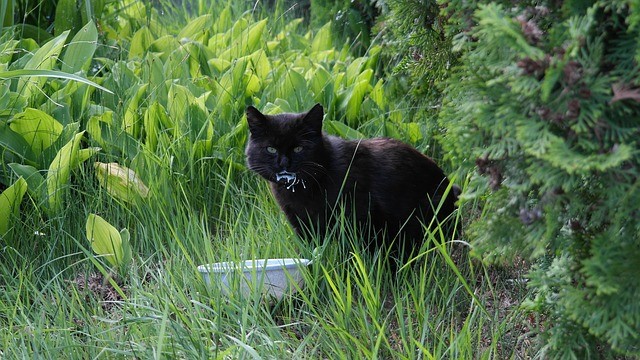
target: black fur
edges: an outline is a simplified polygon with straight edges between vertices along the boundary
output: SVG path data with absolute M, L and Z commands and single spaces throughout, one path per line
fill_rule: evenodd
M 250 134 L 246 154 L 248 167 L 270 182 L 272 193 L 294 229 L 301 236 L 306 237 L 310 232 L 322 236 L 335 220 L 330 214 L 339 213 L 334 206 L 344 206 L 347 215 L 354 216 L 359 225 L 370 226 L 374 231 L 367 245 L 372 251 L 394 240 L 394 252 L 400 249 L 411 250 L 420 246 L 424 238 L 424 224 L 429 224 L 433 218 L 434 208 L 438 206 L 449 186 L 449 180 L 435 162 L 412 147 L 394 139 L 381 138 L 350 141 L 322 133 L 323 110 L 322 105 L 316 104 L 308 113 L 264 115 L 250 105 L 246 111 Z M 455 209 L 456 196 L 453 189 L 449 189 L 436 218 L 442 223 Z M 282 170 L 295 175 L 287 178 Z

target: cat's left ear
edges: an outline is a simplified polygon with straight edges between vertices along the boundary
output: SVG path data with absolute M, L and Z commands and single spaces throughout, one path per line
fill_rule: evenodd
M 321 104 L 317 103 L 312 109 L 308 111 L 303 120 L 306 124 L 310 125 L 315 132 L 321 133 L 322 129 L 322 123 L 324 115 L 324 111 Z
M 267 120 L 265 116 L 258 110 L 252 106 L 248 106 L 246 109 L 246 115 L 249 128 L 251 134 L 256 135 L 263 133 L 266 125 Z

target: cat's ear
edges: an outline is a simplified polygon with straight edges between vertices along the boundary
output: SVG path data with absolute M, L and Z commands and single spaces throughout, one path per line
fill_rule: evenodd
M 322 127 L 322 123 L 324 115 L 324 111 L 321 104 L 317 103 L 311 110 L 309 110 L 305 116 L 303 121 L 310 126 L 311 126 L 314 131 L 321 133 Z
M 246 109 L 246 115 L 249 128 L 251 134 L 256 135 L 262 134 L 264 133 L 267 121 L 266 117 L 258 110 L 252 106 L 248 106 Z

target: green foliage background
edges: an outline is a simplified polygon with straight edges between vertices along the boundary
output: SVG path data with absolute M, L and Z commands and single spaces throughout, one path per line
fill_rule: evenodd
M 640 355 L 640 191 L 638 187 L 640 80 L 638 76 L 640 9 L 635 1 L 489 2 L 428 0 L 268 2 L 166 1 L 109 0 L 41 2 L 10 0 L 0 7 L 0 232 L 0 289 L 0 349 L 9 349 L 51 326 L 77 329 L 48 340 L 31 340 L 32 349 L 58 349 L 73 336 L 103 330 L 110 314 L 84 307 L 85 292 L 75 285 L 69 293 L 66 279 L 97 267 L 129 307 L 123 310 L 136 343 L 134 349 L 126 331 L 115 331 L 101 340 L 132 356 L 162 352 L 167 330 L 177 342 L 167 346 L 174 354 L 200 356 L 265 353 L 329 357 L 347 353 L 354 357 L 500 358 L 533 355 L 543 358 L 590 358 Z M 325 131 L 347 137 L 392 136 L 403 140 L 434 156 L 464 184 L 460 215 L 466 226 L 463 235 L 476 256 L 494 265 L 529 261 L 528 296 L 511 318 L 498 309 L 489 315 L 492 296 L 500 299 L 487 275 L 473 291 L 467 281 L 478 276 L 473 262 L 455 265 L 446 247 L 424 251 L 422 273 L 399 275 L 405 287 L 393 288 L 382 263 L 360 258 L 344 226 L 336 235 L 342 245 L 326 251 L 333 265 L 316 269 L 307 297 L 267 315 L 258 302 L 221 301 L 190 274 L 198 263 L 250 257 L 312 256 L 310 248 L 298 242 L 277 212 L 264 184 L 249 176 L 242 157 L 247 131 L 242 112 L 249 103 L 268 113 L 304 111 L 318 101 L 326 108 Z M 110 278 L 109 269 L 118 259 L 93 255 L 85 230 L 86 219 L 98 216 L 127 243 L 127 266 L 118 270 L 119 279 Z M 273 322 L 272 314 L 303 324 L 297 331 L 319 336 L 318 345 L 308 344 Z M 515 350 L 535 333 L 538 346 L 529 352 Z M 339 252 L 355 254 L 351 270 L 339 263 Z M 247 325 L 256 324 L 257 340 L 241 331 Z M 108 163 L 116 163 L 121 173 L 101 174 Z M 510 332 L 523 326 L 530 331 L 510 339 Z M 58 301 L 40 301 L 31 293 L 42 293 Z M 60 313 L 71 313 L 76 320 L 58 319 Z M 148 340 L 144 336 L 155 328 L 162 331 Z M 110 190 L 105 176 L 120 186 Z M 98 355 L 89 348 L 77 356 Z M 195 317 L 179 315 L 187 307 Z M 478 290 L 491 299 L 477 299 Z

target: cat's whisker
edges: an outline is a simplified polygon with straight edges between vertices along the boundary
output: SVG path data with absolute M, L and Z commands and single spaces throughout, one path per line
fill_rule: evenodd
M 305 174 L 319 186 L 321 186 L 321 182 L 315 177 L 313 173 L 311 173 L 304 169 L 301 169 L 301 172 Z

